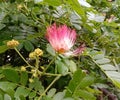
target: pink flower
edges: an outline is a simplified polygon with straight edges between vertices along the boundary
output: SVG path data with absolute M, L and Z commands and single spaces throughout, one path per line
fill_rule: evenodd
M 73 30 L 69 28 L 65 25 L 63 25 L 57 26 L 54 22 L 54 24 L 48 27 L 47 26 L 47 31 L 46 36 L 47 40 L 48 40 L 55 51 L 61 54 L 63 54 L 67 56 L 76 56 L 81 53 L 83 53 L 81 52 L 85 49 L 85 45 L 84 44 L 75 50 L 74 51 L 70 51 L 70 50 L 73 46 L 75 44 L 76 36 L 76 32 L 73 28 Z

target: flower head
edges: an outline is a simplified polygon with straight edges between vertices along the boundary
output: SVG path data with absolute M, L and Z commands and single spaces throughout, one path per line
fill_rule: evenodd
M 40 49 L 38 48 L 34 50 L 34 52 L 36 56 L 40 56 L 43 55 L 43 51 Z
M 32 52 L 29 54 L 29 58 L 34 59 L 36 55 L 34 54 L 36 53 Z
M 31 59 L 35 59 L 33 58 L 38 57 L 43 55 L 43 51 L 40 49 L 38 48 L 34 50 L 34 51 L 29 54 L 29 56 Z
M 82 50 L 80 46 L 80 48 L 78 48 L 72 52 L 72 51 L 69 50 L 73 47 L 74 43 L 75 45 L 76 35 L 76 31 L 73 29 L 68 28 L 66 25 L 62 25 L 58 26 L 54 23 L 54 24 L 48 27 L 47 26 L 47 31 L 46 36 L 47 40 L 48 40 L 55 51 L 61 54 L 73 55 L 73 56 L 78 54 L 82 52 L 84 47 L 82 45 Z
M 7 42 L 7 46 L 10 48 L 13 48 L 19 45 L 19 42 L 18 41 L 13 39 L 13 40 Z

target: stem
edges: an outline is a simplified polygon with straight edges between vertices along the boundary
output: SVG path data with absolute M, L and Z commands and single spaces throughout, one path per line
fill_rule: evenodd
M 61 74 L 59 74 L 51 83 L 45 90 L 38 99 L 39 100 L 41 100 L 42 96 L 46 95 L 45 94 L 50 88 L 61 76 Z
M 56 59 L 59 54 L 55 54 L 57 55 L 53 58 L 55 59 L 52 59 L 46 68 L 43 72 L 43 75 L 50 66 Z
M 35 66 L 38 70 L 39 66 L 39 57 L 36 57 L 36 64 Z
M 31 66 L 25 59 L 17 49 L 16 47 L 14 48 L 15 50 L 19 55 L 25 62 L 28 66 Z
M 62 74 L 58 74 L 48 73 L 44 73 L 44 75 L 49 76 L 57 76 Z M 44 72 L 39 71 L 38 70 L 38 74 L 40 75 Z

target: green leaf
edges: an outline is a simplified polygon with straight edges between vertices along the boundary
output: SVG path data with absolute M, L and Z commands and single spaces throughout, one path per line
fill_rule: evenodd
M 21 96 L 27 97 L 29 94 L 30 92 L 31 91 L 23 87 L 18 87 L 16 91 L 14 96 L 16 97 L 14 98 L 17 98 Z
M 11 89 L 12 90 L 14 90 L 16 88 L 16 84 L 15 83 L 7 82 L 0 82 L 0 89 L 4 90 L 2 91 L 7 91 Z
M 64 75 L 68 72 L 68 68 L 67 67 L 64 63 L 64 62 L 57 60 L 56 59 L 56 63 L 55 61 L 57 69 L 59 73 Z
M 7 94 L 4 95 L 4 100 L 12 100 L 10 96 Z
M 0 22 L 0 30 L 4 28 L 6 25 L 5 24 L 1 24 Z
M 54 6 L 58 6 L 63 3 L 62 2 L 61 0 L 43 0 L 43 3 L 49 4 L 49 5 Z
M 76 63 L 72 60 L 64 60 L 71 72 L 74 73 L 77 69 Z
M 115 71 L 105 71 L 105 72 L 108 76 L 112 78 L 119 79 L 119 83 L 120 81 L 120 73 Z
M 80 70 L 78 70 L 73 74 L 73 78 L 70 82 L 67 89 L 66 94 L 65 96 L 68 97 L 74 97 L 74 98 L 78 97 L 79 98 L 80 97 L 86 100 L 96 100 L 95 97 L 92 92 L 88 91 L 87 92 L 87 88 L 91 88 L 89 86 L 93 84 L 94 82 L 94 78 L 91 76 L 86 76 L 85 73 Z M 86 95 L 87 93 L 88 95 L 87 96 L 89 97 L 86 97 Z M 82 90 L 84 93 L 81 93 Z M 88 99 L 89 98 L 91 99 Z
M 35 90 L 40 92 L 41 93 L 45 92 L 44 91 L 44 87 L 42 85 L 41 80 L 40 82 L 38 78 L 34 78 L 34 82 L 30 83 L 29 86 L 31 89 L 35 89 Z
M 101 59 L 97 60 L 96 59 L 96 63 L 101 64 L 105 64 L 110 62 L 110 60 L 106 58 Z
M 18 83 L 19 81 L 19 77 L 18 72 L 12 69 L 5 69 L 4 68 L 3 73 L 7 79 L 7 80 Z
M 66 97 L 71 97 L 75 91 L 75 89 L 76 91 L 81 81 L 85 76 L 85 75 L 81 70 L 77 70 L 73 75 L 73 79 L 69 82 L 69 84 L 67 88 Z
M 4 78 L 6 76 L 4 74 L 0 74 L 0 79 Z
M 43 100 L 53 100 L 51 97 L 45 96 L 44 95 Z M 37 98 L 37 100 L 38 100 L 38 99 Z
M 14 93 L 16 92 L 12 89 L 8 89 L 6 92 L 7 94 L 11 96 L 12 100 L 14 97 Z
M 54 95 L 53 100 L 63 100 L 65 93 L 63 92 L 58 92 L 58 93 Z
M 50 44 L 47 44 L 47 49 L 46 49 L 48 53 L 52 55 L 53 56 L 57 55 L 55 53 L 55 51 Z
M 19 51 L 23 48 L 23 44 L 21 42 L 17 47 L 17 48 Z
M 69 98 L 65 98 L 62 100 L 75 100 L 73 98 L 67 97 Z
M 25 41 L 23 44 L 26 50 L 29 51 L 33 51 L 34 49 L 34 48 L 33 44 L 29 41 Z
M 78 90 L 78 91 L 74 93 L 74 95 L 80 97 L 85 99 L 83 100 L 96 100 L 96 97 L 91 93 L 85 90 Z
M 87 17 L 86 16 L 85 11 L 84 11 L 82 6 L 79 4 L 78 0 L 66 0 L 66 3 L 69 4 L 74 11 L 78 13 L 76 14 L 79 14 L 82 18 L 83 22 L 86 22 Z
M 31 92 L 30 91 L 29 98 L 34 98 L 36 96 L 36 92 Z
M 110 64 L 107 64 L 99 66 L 104 70 L 115 71 L 118 69 L 114 68 L 116 67 Z
M 104 54 L 98 54 L 94 56 L 93 59 L 97 60 L 100 59 L 104 58 Z
M 57 89 L 53 88 L 49 90 L 47 94 L 48 97 L 53 97 L 55 95 L 56 91 L 56 90 Z
M 3 96 L 0 91 L 0 100 L 4 100 Z
M 1 47 L 0 45 L 0 53 L 6 52 L 5 51 L 9 48 L 5 45 L 2 45 Z
M 19 98 L 19 100 L 27 100 L 25 99 L 27 98 L 22 95 L 20 95 Z
M 17 35 L 19 36 L 14 36 L 14 39 L 19 40 L 25 39 L 26 37 L 22 35 Z
M 87 77 L 83 78 L 79 85 L 79 86 L 81 89 L 91 85 L 94 83 L 94 78 L 91 76 L 85 76 Z
M 98 59 L 94 61 L 98 64 L 98 67 L 105 73 L 103 74 L 107 74 L 106 75 L 113 83 L 113 84 L 119 88 L 120 88 L 120 72 L 118 72 L 118 69 L 114 66 L 110 64 L 109 65 L 110 61 L 108 58 L 101 58 L 103 59 Z M 97 57 L 92 57 L 95 58 Z M 101 66 L 101 64 L 102 64 L 102 65 Z
M 20 82 L 22 85 L 26 85 L 28 80 L 28 73 L 26 72 L 21 72 L 20 81 Z

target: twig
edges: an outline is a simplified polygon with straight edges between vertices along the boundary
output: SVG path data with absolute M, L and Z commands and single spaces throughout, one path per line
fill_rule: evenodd
M 59 74 L 51 83 L 45 90 L 38 99 L 39 100 L 41 100 L 42 96 L 44 96 L 46 93 L 55 82 L 63 75 Z

